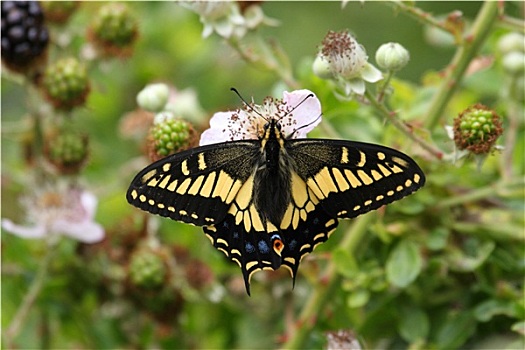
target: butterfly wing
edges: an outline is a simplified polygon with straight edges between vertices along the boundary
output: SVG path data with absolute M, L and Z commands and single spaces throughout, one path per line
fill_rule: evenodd
M 401 152 L 387 147 L 371 144 L 357 142 L 337 140 L 291 140 L 286 145 L 287 153 L 294 159 L 297 173 L 306 183 L 308 187 L 315 195 L 319 199 L 319 203 L 327 213 L 336 218 L 352 218 L 378 208 L 407 196 L 422 187 L 425 182 L 425 176 L 414 160 Z
M 253 171 L 260 147 L 260 142 L 247 140 L 208 145 L 195 148 L 169 156 L 151 164 L 136 175 L 129 187 L 126 197 L 129 203 L 143 210 L 179 221 L 199 226 L 210 225 L 222 221 L 242 185 L 249 177 Z
M 299 139 L 287 141 L 285 145 L 288 156 L 293 159 L 294 169 L 292 173 L 291 196 L 292 200 L 282 220 L 281 227 L 287 244 L 283 251 L 283 264 L 289 268 L 294 279 L 301 258 L 312 251 L 319 244 L 326 241 L 337 226 L 339 219 L 353 218 L 407 196 L 424 185 L 425 179 L 424 174 L 414 160 L 402 153 L 393 149 L 377 145 L 350 141 L 334 140 Z

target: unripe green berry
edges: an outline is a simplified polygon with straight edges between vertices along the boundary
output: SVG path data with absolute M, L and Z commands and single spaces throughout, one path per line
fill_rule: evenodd
M 48 66 L 43 77 L 43 86 L 45 95 L 56 108 L 63 109 L 69 109 L 84 104 L 90 88 L 86 67 L 75 58 L 63 58 Z
M 162 257 L 155 252 L 148 249 L 143 249 L 136 252 L 132 255 L 129 267 L 129 277 L 131 282 L 138 287 L 149 288 L 155 288 L 162 285 L 167 275 L 167 269 Z
M 100 8 L 90 28 L 90 34 L 92 39 L 102 51 L 109 55 L 127 55 L 129 50 L 135 41 L 138 35 L 138 25 L 136 20 L 129 10 L 128 6 L 123 3 L 109 3 Z
M 463 112 L 454 120 L 454 141 L 459 149 L 466 149 L 475 154 L 484 154 L 489 153 L 497 139 L 501 135 L 503 131 L 500 118 L 494 111 L 480 104 L 476 104 Z
M 70 174 L 77 173 L 84 165 L 88 155 L 88 141 L 87 136 L 72 130 L 62 129 L 62 130 L 52 133 L 46 138 L 45 151 L 45 155 L 48 161 L 56 167 L 61 174 Z
M 194 131 L 191 124 L 181 119 L 169 118 L 160 118 L 158 114 L 155 121 L 150 131 L 150 139 L 152 147 L 150 147 L 150 157 L 152 160 L 156 160 L 191 147 L 192 145 L 194 135 Z M 159 115 L 164 115 L 168 113 L 162 113 Z
M 381 45 L 376 52 L 375 58 L 377 63 L 380 68 L 390 71 L 396 71 L 402 69 L 408 62 L 410 58 L 409 52 L 401 45 L 397 43 L 390 42 L 385 44 Z
M 40 1 L 41 6 L 42 5 L 45 15 L 47 21 L 58 24 L 62 24 L 68 21 L 71 15 L 76 11 L 80 4 L 80 1 Z

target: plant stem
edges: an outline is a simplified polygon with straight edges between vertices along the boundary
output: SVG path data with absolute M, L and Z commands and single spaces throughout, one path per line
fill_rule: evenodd
M 388 120 L 397 128 L 404 134 L 409 138 L 418 144 L 424 149 L 438 159 L 442 159 L 444 155 L 442 151 L 436 147 L 428 143 L 424 140 L 415 134 L 411 128 L 409 127 L 399 119 L 397 118 L 395 113 L 388 110 L 383 104 L 379 103 L 373 95 L 367 90 L 365 93 L 365 96 L 374 107 Z
M 294 78 L 289 69 L 286 68 L 288 64 L 279 64 L 274 60 L 277 60 L 277 55 L 269 56 L 271 55 L 255 55 L 253 50 L 244 50 L 238 39 L 230 38 L 227 42 L 245 61 L 257 67 L 273 72 L 279 76 L 290 88 L 297 89 L 301 86 Z M 274 43 L 272 47 L 268 47 L 267 43 L 261 40 L 258 42 L 264 52 L 268 52 L 279 53 L 278 57 L 283 57 L 283 55 Z M 271 60 L 266 57 L 272 57 L 272 60 Z
M 387 89 L 394 74 L 395 73 L 391 70 L 389 70 L 387 74 L 387 76 L 382 85 L 378 94 L 377 95 L 377 100 L 380 104 L 381 103 L 384 97 L 386 90 Z
M 439 21 L 433 17 L 430 13 L 424 11 L 417 7 L 409 5 L 403 2 L 399 1 L 390 1 L 389 4 L 399 11 L 401 11 L 411 17 L 424 24 L 430 25 L 441 29 L 454 35 L 457 34 L 452 31 L 450 27 L 446 26 L 444 22 Z
M 48 246 L 47 252 L 39 266 L 37 273 L 29 289 L 17 310 L 12 320 L 4 334 L 4 340 L 7 348 L 16 348 L 15 344 L 13 343 L 20 330 L 20 328 L 27 317 L 30 310 L 33 306 L 44 284 L 48 271 L 49 266 L 54 250 L 52 247 Z
M 456 91 L 470 63 L 477 53 L 487 38 L 498 17 L 498 2 L 494 1 L 486 1 L 482 6 L 473 24 L 471 32 L 465 39 L 463 45 L 458 48 L 448 67 L 449 71 L 444 78 L 433 99 L 430 103 L 428 114 L 426 122 L 426 127 L 431 131 L 436 125 L 440 119 L 448 103 Z
M 287 342 L 283 345 L 282 349 L 303 349 L 311 331 L 314 328 L 316 319 L 322 312 L 324 306 L 330 299 L 341 281 L 341 277 L 338 273 L 334 263 L 330 262 L 325 271 L 326 283 L 320 283 L 311 295 L 296 323 L 296 329 Z M 351 254 L 355 254 L 364 238 L 368 227 L 376 216 L 374 213 L 370 213 L 355 220 L 345 233 L 340 245 L 342 249 L 347 250 Z
M 503 15 L 499 18 L 498 27 L 504 28 L 513 31 L 520 33 L 525 34 L 525 22 L 521 19 Z
M 445 208 L 476 201 L 485 198 L 494 196 L 513 189 L 514 188 L 519 188 L 521 197 L 523 194 L 523 190 L 525 186 L 525 178 L 517 178 L 510 180 L 501 180 L 494 184 L 488 186 L 473 190 L 465 194 L 451 197 L 446 199 L 439 202 L 435 205 L 435 211 L 441 210 Z

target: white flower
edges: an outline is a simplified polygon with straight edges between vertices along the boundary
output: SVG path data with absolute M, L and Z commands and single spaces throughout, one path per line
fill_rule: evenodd
M 217 112 L 210 120 L 210 128 L 204 131 L 201 136 L 200 145 L 204 145 L 236 140 L 257 139 L 263 137 L 264 125 L 271 119 L 278 120 L 281 127 L 281 132 L 287 137 L 298 138 L 302 138 L 306 137 L 307 133 L 320 123 L 321 119 L 321 107 L 320 102 L 313 92 L 304 89 L 291 92 L 284 92 L 282 100 L 276 99 L 269 97 L 265 98 L 262 105 L 257 105 L 252 102 L 249 106 L 245 106 L 241 109 L 235 111 L 223 112 Z
M 261 8 L 257 5 L 249 6 L 242 14 L 237 2 L 233 1 L 187 1 L 179 3 L 200 15 L 200 20 L 204 26 L 202 36 L 205 38 L 209 36 L 214 32 L 225 38 L 241 38 L 245 35 L 247 31 L 255 28 L 262 24 L 271 25 L 276 25 L 276 21 L 265 16 Z
M 344 92 L 347 96 L 353 92 L 362 96 L 365 91 L 365 81 L 373 83 L 382 79 L 383 77 L 381 72 L 367 61 L 368 57 L 363 46 L 358 43 L 348 32 L 337 32 L 329 31 L 323 40 L 321 49 L 317 56 L 315 64 L 319 67 L 328 64 L 329 69 L 333 77 L 341 86 Z M 323 74 L 318 75 L 322 78 L 326 78 L 326 74 L 325 70 L 320 70 Z
M 30 197 L 26 198 L 22 203 L 26 208 L 28 215 L 28 219 L 34 226 L 26 226 L 18 225 L 7 219 L 2 219 L 1 224 L 3 229 L 20 237 L 29 239 L 40 238 L 61 234 L 65 235 L 85 243 L 95 243 L 101 241 L 105 235 L 103 227 L 97 223 L 93 221 L 97 202 L 96 197 L 91 193 L 72 187 L 64 188 L 59 187 L 55 188 L 46 188 L 37 191 Z

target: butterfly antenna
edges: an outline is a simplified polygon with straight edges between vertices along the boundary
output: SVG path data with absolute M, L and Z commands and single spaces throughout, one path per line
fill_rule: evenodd
M 263 115 L 253 108 L 253 106 L 248 103 L 247 102 L 241 95 L 236 88 L 232 87 L 229 89 L 234 92 L 244 104 L 248 107 L 255 113 L 265 120 L 267 121 L 267 120 Z
M 305 128 L 313 124 L 322 117 L 322 112 L 321 114 L 311 122 L 307 124 L 301 126 L 293 131 L 288 137 L 288 138 L 292 138 L 294 134 L 303 128 Z
M 314 97 L 314 95 L 312 92 L 305 97 L 296 105 L 282 117 L 285 117 L 292 113 L 301 105 L 308 99 Z M 319 115 L 318 119 L 320 117 Z

